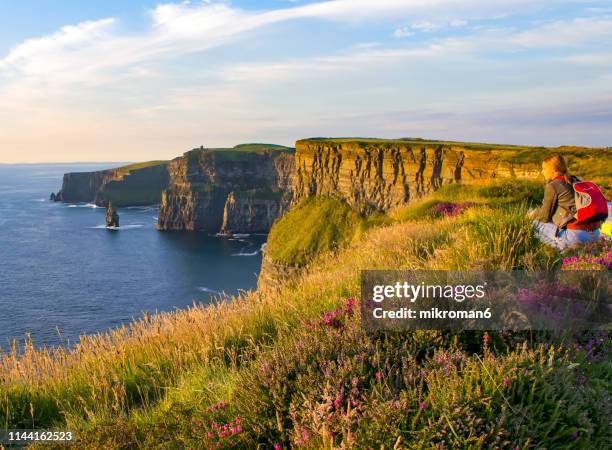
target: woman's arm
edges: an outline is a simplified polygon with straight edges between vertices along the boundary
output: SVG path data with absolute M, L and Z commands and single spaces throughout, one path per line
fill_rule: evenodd
M 546 184 L 544 195 L 543 204 L 536 210 L 534 212 L 531 218 L 539 221 L 544 223 L 551 222 L 552 218 L 557 206 L 557 195 L 556 191 L 550 182 Z

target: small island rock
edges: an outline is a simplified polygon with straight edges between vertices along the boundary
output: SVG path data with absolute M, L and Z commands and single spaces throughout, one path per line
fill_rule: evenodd
M 113 207 L 113 206 L 111 202 L 109 202 L 107 207 L 106 216 L 106 226 L 110 228 L 118 228 L 119 226 L 119 216 L 118 214 Z

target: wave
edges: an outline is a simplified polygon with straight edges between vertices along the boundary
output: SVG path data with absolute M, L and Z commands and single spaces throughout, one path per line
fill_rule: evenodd
M 88 208 L 95 209 L 100 208 L 100 207 L 92 203 L 85 203 L 87 204 L 82 203 L 79 203 L 75 204 L 70 204 L 66 206 L 69 208 Z
M 232 237 L 235 238 L 243 238 L 251 236 L 249 235 L 251 234 L 247 234 L 235 233 L 237 234 L 232 234 Z
M 241 250 L 239 253 L 235 253 L 230 256 L 255 256 L 257 255 L 264 250 L 266 244 L 264 243 L 259 249 L 252 252 L 245 252 Z
M 222 293 L 213 289 L 212 289 L 205 287 L 198 287 L 197 289 L 202 292 L 210 293 L 215 294 L 222 294 Z
M 87 228 L 94 229 L 103 229 L 114 230 L 118 231 L 125 230 L 142 228 L 145 226 L 142 224 L 132 224 L 130 225 L 125 225 L 118 227 L 108 227 L 105 225 L 101 225 L 90 227 Z
M 129 207 L 125 207 L 125 209 L 129 210 L 145 212 L 156 211 L 160 208 L 156 207 L 148 206 L 127 206 Z
M 250 253 L 237 253 L 230 255 L 233 256 L 254 256 L 258 255 L 260 251 L 258 250 L 255 251 Z

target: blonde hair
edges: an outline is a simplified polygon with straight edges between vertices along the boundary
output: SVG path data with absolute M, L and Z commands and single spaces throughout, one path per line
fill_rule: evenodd
M 567 160 L 563 155 L 559 153 L 555 153 L 547 157 L 543 160 L 543 165 L 550 169 L 552 171 L 561 176 L 563 176 L 566 182 L 571 184 L 571 176 L 569 173 Z

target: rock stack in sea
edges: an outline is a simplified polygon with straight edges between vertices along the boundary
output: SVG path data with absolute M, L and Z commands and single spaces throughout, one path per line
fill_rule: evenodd
M 115 209 L 114 208 L 111 202 L 109 202 L 107 207 L 106 214 L 106 226 L 109 228 L 118 228 L 119 226 L 119 216 Z

